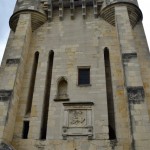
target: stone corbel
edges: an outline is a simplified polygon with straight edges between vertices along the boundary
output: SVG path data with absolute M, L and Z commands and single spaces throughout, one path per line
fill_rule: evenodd
M 61 21 L 63 18 L 63 0 L 59 0 L 59 17 Z
M 93 3 L 94 15 L 96 19 L 98 15 L 97 7 L 98 9 L 97 5 L 97 1 L 95 0 L 93 0 Z
M 52 13 L 53 9 L 52 4 L 52 0 L 48 0 L 48 20 L 51 21 L 52 19 Z
M 86 17 L 86 0 L 82 0 L 82 15 L 85 20 Z
M 70 7 L 71 15 L 71 19 L 74 19 L 74 11 L 75 7 L 74 4 L 74 0 L 70 0 Z

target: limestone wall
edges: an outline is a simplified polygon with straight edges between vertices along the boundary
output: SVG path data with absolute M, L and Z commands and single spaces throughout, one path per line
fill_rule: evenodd
M 112 9 L 110 8 L 112 14 L 110 21 L 108 17 L 110 14 L 108 13 L 101 18 L 100 13 L 97 11 L 100 7 L 102 0 L 98 5 L 90 6 L 86 7 L 86 18 L 84 14 L 85 9 L 84 5 L 75 8 L 71 18 L 72 12 L 67 6 L 63 11 L 63 18 L 60 17 L 61 9 L 54 9 L 51 19 L 43 20 L 38 26 L 39 18 L 35 21 L 34 15 L 39 14 L 36 10 L 35 14 L 31 11 L 21 14 L 18 12 L 17 17 L 19 18 L 18 25 L 15 21 L 15 30 L 11 32 L 0 70 L 0 112 L 0 139 L 5 143 L 12 144 L 16 150 L 44 149 L 47 150 L 100 150 L 129 150 L 133 149 L 140 150 L 146 150 L 149 146 L 150 133 L 149 122 L 150 109 L 149 106 L 149 69 L 149 53 L 141 21 L 134 20 L 134 27 L 131 23 L 132 19 L 128 13 L 131 10 L 136 9 L 138 15 L 136 19 L 141 19 L 141 12 L 137 6 L 128 4 L 128 6 L 113 5 Z M 110 140 L 109 133 L 108 106 L 104 54 L 105 47 L 109 50 L 110 63 L 114 109 L 116 139 Z M 90 84 L 86 85 L 78 85 L 78 68 L 90 68 Z M 33 92 L 33 98 L 29 97 L 29 91 L 31 87 L 35 53 L 39 52 L 37 68 Z M 58 85 L 62 78 L 67 84 L 67 98 L 60 98 L 58 95 Z M 47 74 L 49 54 L 50 50 L 54 52 L 52 75 Z M 48 117 L 47 125 L 46 139 L 41 139 L 42 123 Z M 31 1 L 30 8 L 28 8 L 29 2 L 18 1 L 19 8 L 23 8 L 32 9 L 33 1 Z M 31 100 L 31 112 L 27 113 L 27 103 Z M 43 117 L 44 108 L 48 109 L 48 116 Z M 27 137 L 23 137 L 24 128 L 26 128 Z M 32 24 L 38 25 L 36 29 L 32 30 Z M 51 97 L 46 96 L 47 99 L 44 98 L 47 90 Z M 29 123 L 28 127 L 23 126 L 25 121 Z M 109 11 L 109 6 L 103 12 L 104 14 Z M 49 106 L 45 108 L 45 101 L 48 101 Z M 48 90 L 47 82 L 51 82 Z M 111 25 L 111 19 L 116 23 Z M 11 20 L 13 25 L 14 15 Z M 137 94 L 140 89 L 141 95 Z M 36 0 L 36 5 L 40 2 Z

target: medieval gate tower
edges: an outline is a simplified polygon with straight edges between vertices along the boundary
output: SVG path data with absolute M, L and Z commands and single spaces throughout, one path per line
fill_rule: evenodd
M 138 5 L 136 0 L 18 0 L 13 14 L 10 19 L 10 26 L 11 30 L 0 70 L 0 150 L 150 150 L 150 57 L 146 40 L 142 24 L 142 13 Z

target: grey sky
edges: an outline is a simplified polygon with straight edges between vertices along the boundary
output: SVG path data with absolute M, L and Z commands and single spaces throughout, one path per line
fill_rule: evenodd
M 0 63 L 1 61 L 5 47 L 8 37 L 10 29 L 9 28 L 9 19 L 13 11 L 15 3 L 16 3 L 16 0 L 0 0 L 0 19 L 1 17 L 0 22 Z
M 1 61 L 5 47 L 9 33 L 10 29 L 9 28 L 9 19 L 12 14 L 16 0 L 0 0 L 0 19 L 1 17 L 0 22 L 0 63 Z M 138 0 L 139 4 L 140 7 L 143 13 L 143 22 L 147 38 L 147 40 L 150 48 L 150 18 L 149 20 L 150 10 L 149 8 L 150 4 L 150 0 Z

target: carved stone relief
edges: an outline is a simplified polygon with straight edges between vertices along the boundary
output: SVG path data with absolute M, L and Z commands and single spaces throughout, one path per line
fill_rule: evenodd
M 86 111 L 84 110 L 70 110 L 69 113 L 69 127 L 85 127 L 86 125 Z
M 138 104 L 144 101 L 144 90 L 142 86 L 138 86 L 140 87 L 127 87 L 128 98 L 129 102 L 134 104 Z
M 93 134 L 92 117 L 92 107 L 93 103 L 91 102 L 81 102 L 79 103 L 63 103 L 65 109 L 64 112 L 64 126 L 62 128 L 62 133 L 63 139 L 66 139 L 71 136 L 86 136 L 89 138 L 87 139 L 92 139 Z

